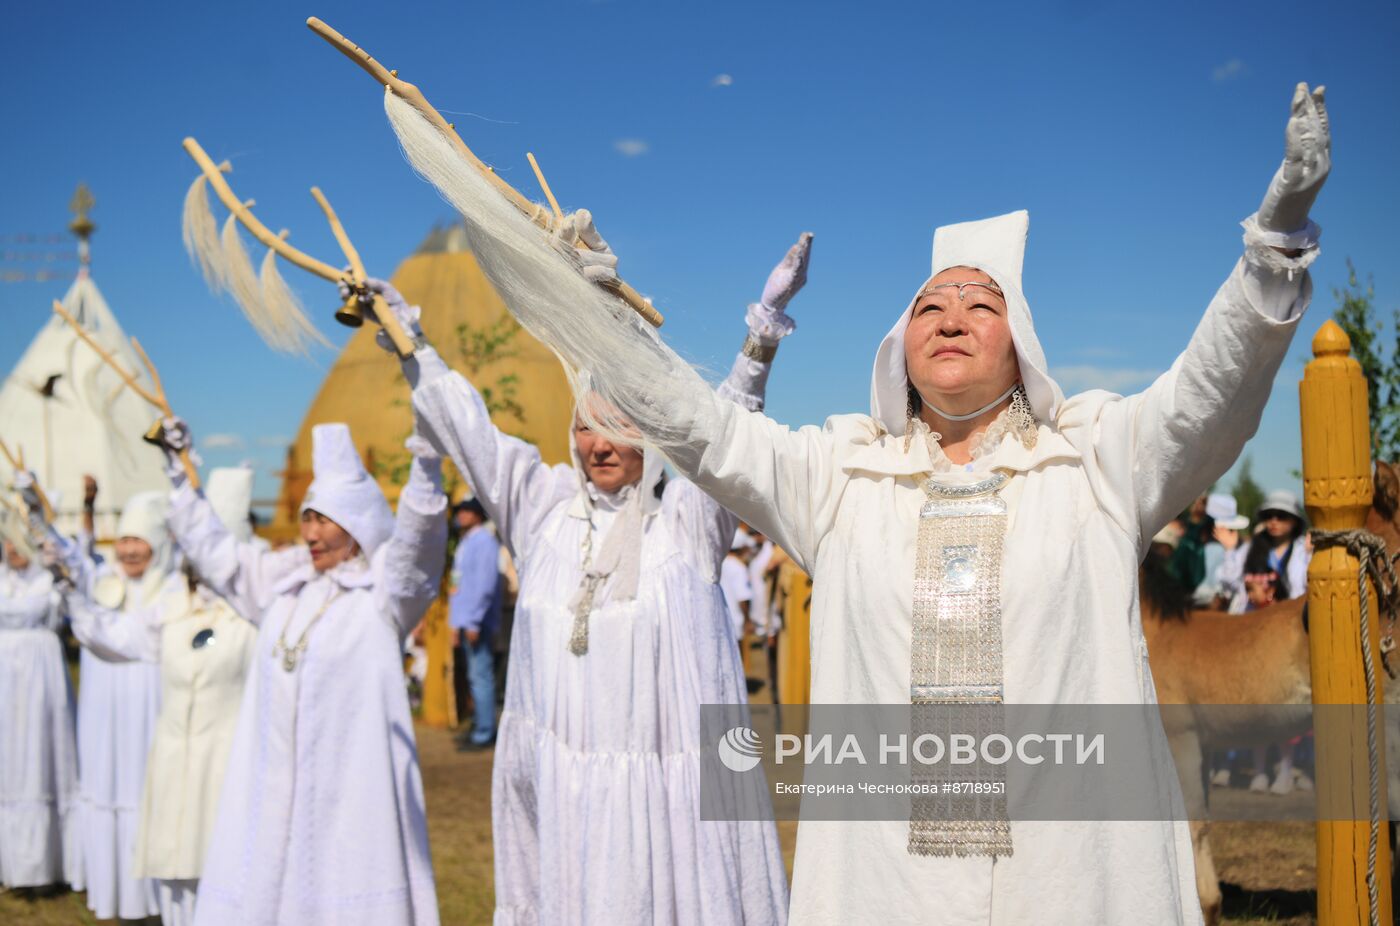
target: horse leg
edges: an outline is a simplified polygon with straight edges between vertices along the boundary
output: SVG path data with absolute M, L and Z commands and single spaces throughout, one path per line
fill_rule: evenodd
M 1192 842 L 1198 896 L 1206 926 L 1214 926 L 1220 919 L 1222 897 L 1207 837 L 1206 810 L 1206 795 L 1204 758 L 1199 736 L 1194 730 L 1183 730 L 1169 736 L 1169 743 L 1181 782 Z

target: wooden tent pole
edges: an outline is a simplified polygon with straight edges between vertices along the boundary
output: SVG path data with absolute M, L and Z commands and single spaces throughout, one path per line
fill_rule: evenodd
M 1362 654 L 1357 560 L 1343 547 L 1330 546 L 1316 550 L 1308 569 L 1309 638 L 1313 705 L 1327 706 L 1314 711 L 1316 771 L 1317 922 L 1322 926 L 1369 922 L 1370 904 L 1367 876 L 1370 830 L 1366 671 Z M 1373 500 L 1367 382 L 1356 359 L 1349 356 L 1350 340 L 1332 320 L 1325 322 L 1312 342 L 1315 359 L 1308 363 L 1299 387 L 1304 499 L 1313 527 L 1337 532 L 1363 527 Z M 1384 822 L 1387 816 L 1384 729 L 1382 722 L 1375 732 L 1381 772 L 1378 781 L 1381 821 L 1374 877 L 1381 923 L 1391 922 L 1390 853 Z M 1370 634 L 1376 680 L 1388 678 L 1379 654 L 1380 616 L 1373 607 Z M 1376 699 L 1382 700 L 1381 684 L 1376 685 Z M 1369 589 L 1371 601 L 1378 601 L 1373 587 Z
M 518 210 L 547 231 L 554 226 L 533 203 L 496 174 L 476 156 L 455 131 L 454 127 L 433 107 L 415 85 L 399 79 L 396 72 L 385 68 L 363 49 L 317 17 L 307 19 L 308 27 L 374 78 L 377 83 L 410 104 L 441 133 L 451 146 Z M 618 280 L 616 284 L 604 287 L 615 293 L 643 318 L 654 326 L 660 327 L 665 318 L 646 299 L 625 282 Z

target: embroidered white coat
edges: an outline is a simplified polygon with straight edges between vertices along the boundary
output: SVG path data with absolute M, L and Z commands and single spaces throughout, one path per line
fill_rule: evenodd
M 494 428 L 478 393 L 458 373 L 438 377 L 414 392 L 415 409 L 440 438 L 480 498 L 513 556 L 521 580 L 510 652 L 511 665 L 495 756 L 493 794 L 497 926 L 778 925 L 786 920 L 786 877 L 773 822 L 704 822 L 700 821 L 700 705 L 745 703 L 748 692 L 717 579 L 738 521 L 686 479 L 667 482 L 659 508 L 644 518 L 638 591 L 634 601 L 604 601 L 589 614 L 588 653 L 577 657 L 568 648 L 574 617 L 570 603 L 582 579 L 582 544 L 592 529 L 595 552 L 616 514 L 605 495 L 594 492 L 592 525 L 579 496 L 581 477 L 570 465 L 545 466 L 535 448 Z M 740 370 L 727 381 L 731 401 L 735 382 L 759 390 L 745 404 L 761 404 L 761 382 Z
M 376 550 L 368 565 L 354 569 L 354 560 L 326 573 L 315 573 L 304 545 L 276 552 L 233 540 L 203 497 L 183 486 L 172 498 L 171 530 L 200 575 L 241 614 L 255 616 L 260 628 L 211 841 L 206 854 L 195 914 L 197 926 L 287 923 L 303 926 L 432 926 L 439 921 L 416 747 L 403 674 L 401 643 L 437 594 L 445 563 L 446 498 L 412 481 L 402 492 L 393 536 Z M 293 645 L 332 594 L 336 596 L 317 622 L 295 671 L 287 672 L 273 650 L 281 634 Z
M 211 834 L 257 629 L 204 587 L 192 592 L 176 585 L 153 612 L 128 613 L 75 603 L 70 616 L 75 635 L 86 648 L 104 660 L 115 662 L 140 661 L 159 663 L 162 677 L 162 704 L 147 763 L 133 871 L 137 877 L 170 880 L 198 880 Z M 208 646 L 192 647 L 192 638 L 205 629 L 214 634 Z
M 74 809 L 77 797 L 78 770 L 73 694 L 57 631 L 60 625 L 60 600 L 49 573 L 35 565 L 22 572 L 0 565 L 0 884 L 7 888 L 40 886 L 62 882 L 78 875 L 74 868 L 80 850 Z
M 1029 452 L 1009 438 L 978 463 L 1013 475 L 1006 491 L 1011 516 L 1002 564 L 1005 698 L 1008 703 L 1150 703 L 1156 701 L 1138 609 L 1137 568 L 1151 535 L 1228 469 L 1255 428 L 1311 287 L 1304 274 L 1287 286 L 1283 312 L 1270 316 L 1258 307 L 1259 270 L 1241 261 L 1215 297 L 1182 357 L 1145 392 L 1129 397 L 1091 391 L 1069 399 Z M 867 415 L 846 415 L 794 431 L 758 414 L 746 412 L 694 390 L 666 412 L 672 426 L 690 424 L 690 437 L 663 447 L 674 464 L 708 493 L 783 546 L 814 578 L 811 627 L 813 704 L 908 704 L 910 687 L 912 596 L 921 475 L 936 468 L 922 441 L 890 437 Z M 968 924 L 1199 923 L 1191 843 L 1185 822 L 1013 822 L 1014 856 L 999 859 L 914 857 L 907 852 L 908 822 L 809 822 L 800 823 L 792 890 L 792 924 L 909 923 Z M 1162 787 L 1179 804 L 1179 788 L 1164 735 L 1156 736 Z

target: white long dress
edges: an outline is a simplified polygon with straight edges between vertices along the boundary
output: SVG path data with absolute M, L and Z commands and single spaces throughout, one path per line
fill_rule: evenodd
M 75 877 L 78 770 L 73 694 L 56 629 L 60 626 L 60 604 L 50 573 L 33 564 L 23 572 L 0 566 L 0 884 L 7 888 L 40 886 L 63 882 Z
M 82 883 L 87 892 L 87 904 L 98 919 L 139 919 L 160 913 L 155 887 L 149 879 L 137 877 L 132 864 L 138 830 L 147 759 L 160 708 L 160 668 L 154 660 L 113 664 L 84 649 L 80 659 L 78 706 L 78 741 L 80 772 L 80 810 L 83 846 Z M 93 579 L 88 597 L 99 606 L 124 612 L 140 623 L 157 622 L 162 600 L 185 580 L 177 574 L 129 579 L 105 565 Z
M 1301 267 L 1287 274 L 1252 246 L 1217 293 L 1184 353 L 1149 389 L 1131 397 L 1091 391 L 1067 400 L 1051 421 L 1041 421 L 1033 450 L 1011 437 L 987 447 L 972 468 L 1009 474 L 1001 598 L 1005 703 L 1011 704 L 1152 704 L 1156 699 L 1138 607 L 1137 568 L 1154 532 L 1228 469 L 1255 428 L 1312 287 Z M 618 404 L 688 477 L 779 544 L 814 578 L 811 621 L 813 704 L 909 704 L 915 554 L 924 475 L 943 469 L 941 450 L 917 438 L 907 444 L 870 415 L 845 415 L 797 431 L 715 399 L 699 386 L 684 386 Z M 804 924 L 1168 924 L 1201 922 L 1188 826 L 1178 821 L 1011 822 L 1015 853 L 1007 857 L 934 857 L 909 853 L 909 822 L 801 821 L 793 877 L 791 922 Z M 1165 733 L 1151 730 L 1158 774 L 1151 788 L 1182 804 Z M 602 380 L 621 375 L 605 366 L 590 372 Z
M 546 466 L 535 447 L 496 430 L 478 393 L 458 373 L 437 377 L 414 391 L 415 408 L 441 439 L 496 525 L 520 574 L 506 695 L 497 742 L 492 789 L 497 926 L 596 924 L 776 924 L 786 921 L 786 878 L 774 823 L 700 821 L 700 705 L 746 703 L 747 689 L 717 577 L 738 520 L 685 479 L 667 481 L 659 506 L 643 520 L 639 587 L 634 600 L 606 601 L 588 616 L 588 653 L 578 657 L 568 649 L 575 614 L 571 604 L 583 577 L 581 548 L 590 533 L 595 551 L 619 514 L 621 499 L 598 491 L 569 465 Z M 730 377 L 759 387 L 749 404 L 761 405 L 762 378 Z
M 191 920 L 206 848 L 209 843 L 257 630 L 202 585 L 192 592 L 187 588 L 167 594 L 160 609 L 140 615 L 155 619 L 147 625 L 136 615 L 77 605 L 71 614 L 74 632 L 82 644 L 106 661 L 158 661 L 162 678 L 162 704 L 146 770 L 133 870 L 134 875 L 155 880 L 164 926 L 181 926 Z
M 368 564 L 361 557 L 322 574 L 314 571 L 305 546 L 272 552 L 233 539 L 203 497 L 184 487 L 173 495 L 170 528 L 199 574 L 241 614 L 256 616 L 259 632 L 211 841 L 206 854 L 195 913 L 198 926 L 280 923 L 307 926 L 432 926 L 438 919 L 421 780 L 402 667 L 401 642 L 436 596 L 445 564 L 446 499 L 411 480 L 401 496 L 393 537 L 378 548 Z M 274 648 L 283 632 L 291 646 L 320 614 L 295 671 L 286 671 Z

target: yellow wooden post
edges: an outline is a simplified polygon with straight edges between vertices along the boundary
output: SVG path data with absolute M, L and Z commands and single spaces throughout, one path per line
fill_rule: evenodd
M 1305 504 L 1313 526 L 1327 531 L 1361 528 L 1373 500 L 1367 384 L 1357 361 L 1349 356 L 1350 341 L 1340 327 L 1329 319 L 1313 339 L 1314 360 L 1308 363 L 1300 387 L 1303 471 Z M 1319 926 L 1366 923 L 1370 920 L 1366 866 L 1370 833 L 1368 757 L 1364 710 L 1315 713 L 1317 805 L 1320 809 L 1350 807 L 1349 819 L 1318 820 L 1316 827 Z M 1340 547 L 1317 551 L 1307 573 L 1313 704 L 1318 705 L 1365 705 L 1366 697 L 1362 655 L 1356 560 Z M 1378 730 L 1380 804 L 1382 819 L 1375 876 L 1378 882 L 1382 923 L 1391 923 L 1390 856 L 1386 831 L 1385 752 L 1382 730 Z M 1370 631 L 1379 702 L 1385 672 L 1379 660 L 1379 612 L 1373 603 Z
M 812 583 L 809 577 L 793 563 L 784 563 L 781 568 L 780 579 L 786 594 L 782 632 L 779 638 L 779 669 L 780 701 L 784 704 L 810 704 L 810 604 Z
M 453 681 L 453 654 L 446 598 L 443 594 L 430 607 L 423 622 L 423 642 L 428 655 L 428 669 L 422 696 L 421 721 L 427 725 L 437 727 L 450 727 L 456 720 Z

